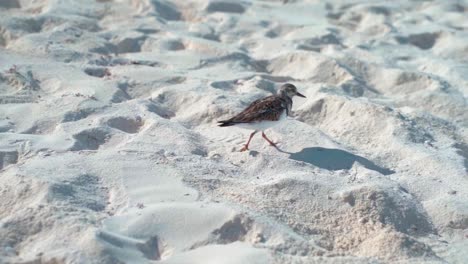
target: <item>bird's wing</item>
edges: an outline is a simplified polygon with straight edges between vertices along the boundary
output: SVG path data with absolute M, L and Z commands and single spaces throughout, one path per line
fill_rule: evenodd
M 229 120 L 230 122 L 235 123 L 244 123 L 262 121 L 262 120 L 275 121 L 279 120 L 281 115 L 286 108 L 286 104 L 282 98 L 278 96 L 270 96 L 265 98 L 257 100 L 250 104 L 247 108 L 237 115 Z

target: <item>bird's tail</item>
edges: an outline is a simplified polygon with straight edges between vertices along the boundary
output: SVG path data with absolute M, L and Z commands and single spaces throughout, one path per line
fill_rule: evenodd
M 218 121 L 218 126 L 223 127 L 232 126 L 236 123 L 234 123 L 230 120 L 226 120 L 222 121 Z

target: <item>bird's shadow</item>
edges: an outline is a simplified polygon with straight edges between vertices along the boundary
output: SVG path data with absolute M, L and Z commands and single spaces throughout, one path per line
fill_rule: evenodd
M 373 162 L 365 158 L 340 149 L 330 149 L 318 147 L 312 147 L 308 148 L 305 148 L 300 151 L 296 153 L 292 153 L 283 151 L 279 149 L 278 150 L 284 153 L 290 154 L 289 158 L 295 160 L 305 162 L 324 169 L 331 170 L 347 170 L 351 169 L 354 163 L 357 162 L 359 163 L 367 169 L 376 171 L 384 175 L 387 175 L 395 173 L 395 171 L 377 165 Z

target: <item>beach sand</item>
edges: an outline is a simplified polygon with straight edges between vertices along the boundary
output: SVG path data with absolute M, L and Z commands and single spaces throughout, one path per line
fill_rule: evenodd
M 204 264 L 239 263 L 468 263 L 468 1 L 335 1 L 119 0 L 1 0 L 0 5 L 0 263 L 151 263 Z M 265 133 L 279 145 L 277 150 L 256 134 L 247 152 L 239 152 L 251 131 L 234 127 L 220 128 L 215 122 L 231 117 L 257 99 L 273 94 L 285 82 L 293 83 L 308 98 L 294 98 L 293 116 Z

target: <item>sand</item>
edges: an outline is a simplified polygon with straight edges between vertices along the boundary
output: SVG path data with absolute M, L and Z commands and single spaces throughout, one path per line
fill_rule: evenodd
M 4 0 L 0 2 L 0 263 L 215 263 L 468 263 L 468 1 L 334 1 L 122 0 Z M 218 128 L 215 121 L 226 119 L 245 108 L 251 101 L 272 94 L 285 82 L 293 83 L 308 98 L 294 98 L 293 116 L 265 133 L 279 145 L 279 149 L 270 146 L 257 134 L 247 152 L 238 152 L 251 131 L 234 127 Z

